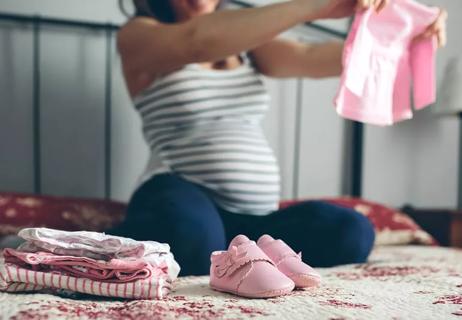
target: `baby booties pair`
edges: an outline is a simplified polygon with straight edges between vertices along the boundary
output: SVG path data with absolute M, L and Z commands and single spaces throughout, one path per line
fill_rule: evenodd
M 210 285 L 212 289 L 250 298 L 270 298 L 290 293 L 295 287 L 300 288 L 311 287 L 319 285 L 321 278 L 317 271 L 301 261 L 301 254 L 297 254 L 284 242 L 280 239 L 276 240 L 268 235 L 262 235 L 257 242 L 249 240 L 245 235 L 238 235 L 231 242 L 227 251 L 214 251 L 211 256 Z

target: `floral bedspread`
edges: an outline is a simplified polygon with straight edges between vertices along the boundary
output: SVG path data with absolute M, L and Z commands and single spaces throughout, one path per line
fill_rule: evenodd
M 330 320 L 357 319 L 462 319 L 462 250 L 433 247 L 402 246 L 404 247 L 380 247 L 375 250 L 367 264 L 343 266 L 332 268 L 320 269 L 324 281 L 320 288 L 294 292 L 288 296 L 264 300 L 246 299 L 216 292 L 208 288 L 208 277 L 191 277 L 181 278 L 177 281 L 175 289 L 169 297 L 162 301 L 120 301 L 101 299 L 73 300 L 45 294 L 0 294 L 0 314 L 2 319 L 208 319 L 326 319 Z

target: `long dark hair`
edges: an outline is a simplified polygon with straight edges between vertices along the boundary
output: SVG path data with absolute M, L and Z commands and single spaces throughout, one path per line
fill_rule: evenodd
M 170 0 L 132 0 L 135 8 L 135 16 L 142 16 L 153 17 L 160 21 L 164 23 L 175 23 L 175 15 L 173 9 L 170 4 Z M 125 15 L 129 16 L 123 4 L 123 0 L 119 0 L 119 6 L 121 10 Z M 228 0 L 221 0 L 218 7 L 223 7 Z

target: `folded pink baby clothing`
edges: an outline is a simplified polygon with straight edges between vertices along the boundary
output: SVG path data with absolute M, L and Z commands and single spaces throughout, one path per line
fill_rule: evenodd
M 57 272 L 49 272 L 35 271 L 10 263 L 5 263 L 0 257 L 0 291 L 13 292 L 42 291 L 46 292 L 64 290 L 86 294 L 113 297 L 133 299 L 162 299 L 171 291 L 171 283 L 164 273 L 159 273 L 144 279 L 140 279 L 129 282 L 122 282 L 100 281 L 82 277 L 73 276 Z
M 81 277 L 85 277 L 89 279 L 124 283 L 136 280 L 149 278 L 155 274 L 156 269 L 142 259 L 120 260 L 122 259 L 112 259 L 108 261 L 96 260 L 85 257 L 63 256 L 47 252 L 43 252 L 33 253 L 23 252 L 8 248 L 3 250 L 3 255 L 6 263 L 11 263 L 21 267 L 35 271 L 51 272 L 55 271 L 72 276 Z M 165 273 L 164 269 L 160 271 Z
M 439 13 L 439 9 L 425 6 L 413 0 L 393 0 L 378 14 L 373 8 L 356 14 L 351 30 L 346 41 L 343 56 L 343 72 L 341 78 L 340 86 L 335 99 L 336 110 L 342 116 L 349 119 L 376 125 L 390 125 L 399 121 L 412 118 L 411 97 L 411 85 L 413 89 L 413 100 L 416 109 L 420 109 L 435 102 L 436 97 L 435 70 L 435 59 L 436 45 L 435 38 L 417 41 L 413 41 L 415 37 L 425 31 L 428 26 L 435 21 Z
M 59 255 L 82 257 L 86 257 L 97 260 L 124 259 L 142 258 L 146 262 L 155 267 L 166 270 L 169 276 L 171 281 L 175 280 L 179 274 L 180 268 L 170 251 L 170 245 L 153 241 L 138 241 L 128 238 L 109 235 L 103 233 L 83 231 L 73 231 L 73 232 L 57 230 L 46 228 L 28 228 L 20 230 L 18 235 L 27 241 L 19 246 L 16 250 L 26 252 L 50 252 Z
M 43 228 L 30 228 L 21 230 L 18 235 L 27 241 L 15 249 L 4 249 L 0 262 L 0 291 L 37 291 L 58 293 L 69 292 L 135 299 L 150 299 L 163 298 L 170 291 L 172 282 L 178 277 L 179 267 L 172 254 L 167 244 L 163 244 L 152 241 L 136 241 L 132 239 L 112 236 L 94 232 L 69 232 Z

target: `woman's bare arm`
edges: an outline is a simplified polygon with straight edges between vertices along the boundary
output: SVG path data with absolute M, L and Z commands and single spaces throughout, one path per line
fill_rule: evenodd
M 260 72 L 268 76 L 280 78 L 293 77 L 304 77 L 319 78 L 337 76 L 341 74 L 342 68 L 341 60 L 343 48 L 343 42 L 339 41 L 311 44 L 302 43 L 283 39 L 275 39 L 258 47 L 251 51 L 252 56 L 255 63 Z
M 219 11 L 211 14 L 197 17 L 182 23 L 172 24 L 164 24 L 150 18 L 136 18 L 129 22 L 118 32 L 118 48 L 121 55 L 126 78 L 135 79 L 129 87 L 132 94 L 154 79 L 156 75 L 174 70 L 188 63 L 216 61 L 237 53 L 250 50 L 272 39 L 282 32 L 302 22 L 318 18 L 316 14 L 321 6 L 329 1 L 294 0 L 286 2 L 257 8 Z
M 343 48 L 343 42 L 331 42 L 316 44 L 306 44 L 293 41 L 279 39 L 275 39 L 252 50 L 253 59 L 261 72 L 269 76 L 276 77 L 305 77 L 320 78 L 340 75 L 342 68 L 341 60 Z M 441 9 L 438 17 L 426 30 L 423 34 L 418 36 L 415 40 L 436 36 L 439 45 L 443 47 L 446 43 L 446 26 L 447 14 L 446 10 Z M 377 11 L 381 10 L 388 4 L 389 0 L 360 0 L 357 2 L 359 8 L 375 7 Z M 341 0 L 337 0 L 339 4 Z

